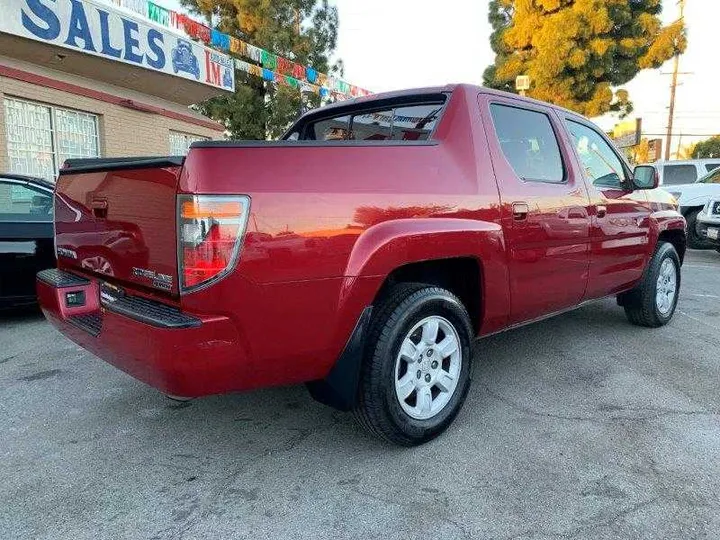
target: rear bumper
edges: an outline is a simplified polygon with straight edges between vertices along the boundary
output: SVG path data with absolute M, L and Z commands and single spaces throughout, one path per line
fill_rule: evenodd
M 138 297 L 116 297 L 106 294 L 101 295 L 99 282 L 52 269 L 38 273 L 37 290 L 39 302 L 46 317 L 61 332 L 83 348 L 134 377 L 165 393 L 187 397 L 196 397 L 255 387 L 247 377 L 248 353 L 243 348 L 238 330 L 230 319 L 224 316 L 196 316 L 157 302 Z M 82 306 L 68 306 L 67 293 L 83 293 L 85 300 Z

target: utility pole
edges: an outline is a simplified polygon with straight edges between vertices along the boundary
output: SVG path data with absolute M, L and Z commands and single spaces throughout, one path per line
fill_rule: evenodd
M 674 64 L 671 87 L 671 92 L 667 130 L 665 154 L 665 160 L 670 160 L 673 129 L 674 115 L 676 95 L 677 83 L 679 71 L 679 63 L 680 55 L 678 52 L 674 58 Z M 684 10 L 686 0 L 679 0 L 680 12 L 680 21 L 684 21 Z

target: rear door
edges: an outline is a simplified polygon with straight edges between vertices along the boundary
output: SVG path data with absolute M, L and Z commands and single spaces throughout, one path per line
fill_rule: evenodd
M 592 210 L 590 274 L 586 298 L 596 298 L 622 291 L 641 277 L 649 251 L 650 204 L 646 191 L 633 191 L 631 185 L 631 170 L 602 132 L 591 123 L 578 117 L 568 116 L 565 121 L 574 145 L 575 154 L 589 188 Z
M 572 165 L 570 148 L 558 118 L 550 108 L 524 101 L 481 94 L 480 101 L 485 126 L 489 126 L 488 141 L 500 193 L 503 229 L 506 238 L 511 287 L 511 324 L 529 320 L 576 305 L 583 299 L 587 282 L 589 261 L 589 202 L 586 186 Z

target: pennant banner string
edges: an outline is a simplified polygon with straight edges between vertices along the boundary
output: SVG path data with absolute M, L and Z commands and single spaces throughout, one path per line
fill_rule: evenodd
M 317 88 L 320 95 L 366 96 L 372 93 L 334 77 L 320 73 L 310 66 L 304 66 L 246 42 L 203 24 L 186 15 L 168 9 L 150 0 L 112 0 L 115 4 L 139 14 L 160 25 L 184 32 L 189 36 L 217 49 L 247 58 L 260 65 L 253 65 L 241 60 L 234 59 L 236 69 L 247 72 L 267 80 L 297 88 L 301 87 Z

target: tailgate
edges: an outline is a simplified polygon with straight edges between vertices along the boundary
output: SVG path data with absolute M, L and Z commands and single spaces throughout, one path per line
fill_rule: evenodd
M 55 225 L 58 265 L 62 268 L 76 268 L 103 277 L 108 281 L 120 285 L 136 285 L 166 294 L 178 295 L 176 227 L 176 191 L 183 160 L 178 157 L 161 158 L 128 158 L 101 160 L 68 160 L 61 171 L 57 182 L 55 204 Z

